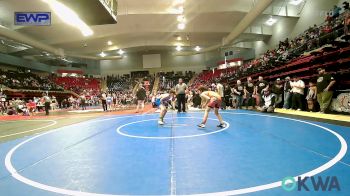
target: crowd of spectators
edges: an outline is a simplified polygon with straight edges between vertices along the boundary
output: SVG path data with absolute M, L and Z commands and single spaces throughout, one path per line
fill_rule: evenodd
M 348 42 L 349 40 L 348 32 L 345 30 L 349 28 L 350 21 L 350 17 L 348 5 L 346 1 L 343 8 L 336 6 L 328 13 L 324 23 L 320 25 L 315 24 L 293 39 L 286 38 L 285 40 L 279 42 L 278 46 L 274 49 L 268 50 L 258 58 L 257 58 L 246 63 L 242 66 L 236 68 L 232 68 L 224 70 L 218 70 L 214 73 L 208 72 L 201 73 L 194 82 L 194 85 L 197 86 L 203 82 L 212 83 L 218 76 L 222 79 L 231 81 L 270 69 L 277 67 L 282 66 L 287 62 L 297 58 L 301 55 L 326 45 L 331 44 L 336 40 L 340 42 Z
M 48 90 L 63 91 L 63 87 L 54 83 L 50 78 L 49 76 L 40 76 L 29 71 L 25 71 L 19 70 L 16 71 L 12 70 L 5 71 L 0 69 L 0 84 L 1 84 L 10 88 L 16 89 L 37 90 Z
M 176 72 L 178 73 L 172 72 L 160 72 L 157 74 L 160 79 L 159 90 L 165 90 L 173 88 L 177 83 L 180 78 L 183 79 L 184 82 L 187 83 L 192 79 L 195 74 L 195 72 L 189 71 L 185 71 L 185 73 L 181 72 Z
M 301 34 L 293 39 L 287 39 L 280 41 L 276 49 L 268 50 L 258 58 L 245 63 L 242 67 L 230 68 L 223 70 L 207 71 L 198 75 L 190 87 L 190 89 L 195 89 L 200 85 L 205 85 L 215 90 L 216 83 L 221 82 L 225 83 L 225 98 L 228 107 L 240 108 L 244 105 L 253 107 L 264 108 L 264 111 L 271 111 L 270 106 L 288 109 L 304 110 L 325 112 L 328 109 L 333 93 L 335 79 L 329 75 L 323 77 L 319 72 L 317 80 L 311 78 L 307 84 L 297 75 L 293 75 L 292 79 L 288 78 L 267 82 L 260 77 L 256 83 L 248 76 L 261 73 L 266 70 L 285 65 L 287 62 L 291 62 L 302 55 L 307 55 L 309 52 L 324 46 L 330 45 L 334 48 L 338 44 L 343 43 L 343 45 L 349 46 L 349 41 L 347 29 L 350 23 L 348 3 L 344 3 L 343 9 L 336 5 L 327 15 L 325 23 L 311 26 Z M 248 77 L 244 84 L 238 79 Z M 286 84 L 290 89 L 287 91 L 283 90 Z M 319 84 L 327 78 L 327 84 Z M 267 106 L 263 101 L 269 97 Z M 317 76 L 317 73 L 312 74 Z M 287 101 L 282 105 L 285 100 Z
M 85 94 L 91 96 L 99 95 L 100 93 L 101 84 L 101 80 L 97 78 L 76 77 L 60 77 L 52 76 L 52 80 L 57 84 L 64 87 L 65 90 L 69 90 L 74 92 L 78 94 L 84 93 Z
M 39 112 L 43 112 L 45 111 L 47 116 L 49 114 L 48 112 L 51 107 L 51 110 L 56 110 L 60 108 L 59 103 L 55 96 L 49 96 L 45 93 L 43 93 L 42 97 L 32 97 L 31 99 L 17 98 L 13 98 L 7 99 L 6 95 L 1 91 L 0 94 L 0 110 L 2 115 L 23 115 L 25 116 L 34 115 Z
M 108 75 L 106 78 L 107 86 L 108 90 L 112 92 L 121 91 L 123 90 L 132 88 L 132 78 L 128 75 L 121 75 L 123 76 L 117 75 Z

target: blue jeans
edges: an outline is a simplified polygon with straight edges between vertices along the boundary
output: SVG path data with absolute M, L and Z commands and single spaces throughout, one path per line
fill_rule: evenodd
M 292 93 L 290 92 L 286 92 L 285 90 L 284 95 L 284 103 L 283 108 L 288 109 L 290 108 L 290 104 Z
M 279 108 L 283 100 L 282 99 L 283 94 L 282 96 L 282 94 L 278 94 L 277 93 L 276 98 L 275 108 Z
M 236 105 L 238 109 L 242 109 L 243 99 L 242 95 L 235 95 L 236 97 L 235 96 L 237 103 L 237 105 Z

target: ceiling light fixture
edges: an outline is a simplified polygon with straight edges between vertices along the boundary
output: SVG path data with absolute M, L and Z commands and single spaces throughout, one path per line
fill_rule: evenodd
M 179 6 L 177 10 L 179 14 L 183 14 L 184 12 L 184 7 L 183 6 Z
M 290 4 L 297 6 L 298 5 L 304 1 L 302 0 L 290 0 L 289 3 Z
M 183 4 L 185 1 L 186 0 L 175 0 L 175 4 Z
M 107 55 L 103 52 L 102 51 L 99 55 L 102 57 L 105 57 Z
M 107 45 L 111 46 L 113 44 L 112 41 L 108 41 L 107 44 Z
M 193 49 L 198 52 L 202 49 L 198 46 L 197 46 Z
M 180 37 L 179 35 L 177 38 L 177 41 L 181 41 L 182 39 L 181 35 Z
M 61 3 L 55 0 L 42 0 L 46 3 L 49 4 L 49 5 L 54 12 L 66 23 L 72 26 L 77 28 L 81 31 L 84 36 L 89 36 L 93 35 L 93 31 L 92 30 L 87 24 L 83 22 L 75 12 L 68 7 Z
M 269 19 L 264 23 L 269 26 L 270 26 L 274 25 L 277 21 L 277 19 L 276 19 L 271 16 L 270 19 Z
M 185 23 L 179 23 L 177 27 L 179 27 L 177 28 L 181 30 L 185 29 L 185 25 L 186 27 Z
M 177 51 L 181 51 L 182 49 L 182 48 L 179 44 L 176 48 Z
M 125 53 L 121 48 L 118 52 L 119 55 L 123 55 Z
M 177 17 L 177 21 L 180 22 L 184 23 L 186 20 L 184 15 L 180 15 L 178 16 Z

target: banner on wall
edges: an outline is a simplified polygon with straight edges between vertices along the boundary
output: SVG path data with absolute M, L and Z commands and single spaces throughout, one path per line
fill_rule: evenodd
M 83 74 L 83 71 L 81 70 L 67 70 L 59 69 L 58 71 L 57 69 L 57 73 L 63 74 L 61 73 L 70 73 Z
M 340 93 L 336 99 L 333 99 L 331 106 L 331 110 L 334 111 L 341 112 L 345 112 L 350 113 L 350 93 Z

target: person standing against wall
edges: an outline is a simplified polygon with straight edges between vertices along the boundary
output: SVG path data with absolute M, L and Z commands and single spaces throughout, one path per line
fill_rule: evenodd
M 304 94 L 305 83 L 298 76 L 294 76 L 293 79 L 292 83 L 291 81 L 292 93 L 292 109 L 297 109 L 295 110 L 301 111 L 303 106 L 303 101 L 302 103 L 303 98 L 302 98 Z
M 236 99 L 237 109 L 242 109 L 243 99 L 244 91 L 244 87 L 239 79 L 238 81 L 237 79 L 236 86 L 234 86 L 233 91 L 235 95 Z
M 276 99 L 275 106 L 273 107 L 278 108 L 279 108 L 281 103 L 282 103 L 283 99 L 283 90 L 284 86 L 280 78 L 277 78 L 275 83 L 273 84 L 272 89 L 272 93 L 275 95 Z
M 326 72 L 324 68 L 318 68 L 319 76 L 317 80 L 317 100 L 320 106 L 320 113 L 326 113 L 331 102 L 333 95 L 333 87 L 336 82 L 332 75 L 331 75 Z
M 257 99 L 256 103 L 258 106 L 262 106 L 263 104 L 262 96 L 263 92 L 263 90 L 265 90 L 269 89 L 269 84 L 268 82 L 264 80 L 262 76 L 259 76 L 258 79 L 258 81 L 255 86 L 255 93 L 254 93 L 256 96 L 256 101 Z
M 147 97 L 145 88 L 141 85 L 143 84 L 139 84 L 138 91 L 137 89 L 136 96 L 137 102 L 136 113 L 141 112 L 139 111 L 143 112 L 144 108 L 144 105 L 146 98 Z
M 186 95 L 187 85 L 184 83 L 182 77 L 181 79 L 180 77 L 179 82 L 176 86 L 175 89 L 177 97 L 178 113 L 182 112 L 186 112 Z
M 285 109 L 289 109 L 291 104 L 290 105 L 292 94 L 292 90 L 290 78 L 288 75 L 285 79 L 284 88 L 283 87 L 284 91 L 284 103 L 283 108 Z
M 102 92 L 101 97 L 102 104 L 103 110 L 104 111 L 108 111 L 107 108 L 107 96 L 105 92 Z
M 46 115 L 49 115 L 49 111 L 51 103 L 51 100 L 49 96 L 47 95 L 49 94 L 43 93 L 44 106 Z

